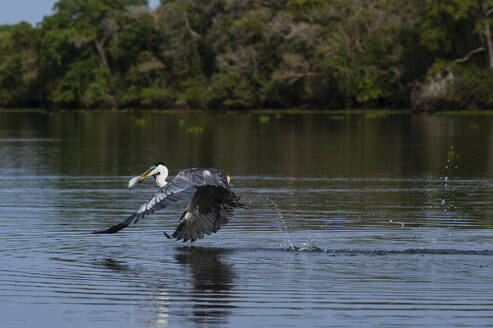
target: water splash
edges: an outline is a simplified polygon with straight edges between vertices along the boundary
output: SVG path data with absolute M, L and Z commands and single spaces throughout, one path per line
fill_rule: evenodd
M 295 247 L 291 249 L 284 249 L 283 251 L 327 254 L 333 256 L 355 256 L 359 255 L 376 256 L 406 255 L 456 255 L 479 256 L 493 256 L 493 250 L 474 250 L 452 249 L 417 248 L 412 248 L 399 250 L 395 249 L 324 249 L 313 245 L 309 250 L 301 247 Z
M 279 218 L 279 231 L 283 232 L 285 233 L 284 244 L 283 246 L 281 243 L 281 248 L 286 248 L 290 250 L 294 250 L 295 248 L 291 240 L 287 225 L 284 219 L 284 217 L 280 209 L 277 204 L 274 200 L 267 196 L 266 197 L 266 198 L 269 202 L 270 203 L 273 210 L 275 211 Z
M 318 250 L 321 249 L 316 246 L 314 246 L 314 239 L 315 235 L 314 234 L 310 234 L 307 240 L 303 242 L 301 247 L 298 248 L 299 251 L 311 251 Z
M 447 153 L 447 158 L 441 170 L 442 174 L 440 178 L 442 188 L 443 192 L 440 199 L 440 206 L 446 217 L 452 212 L 456 209 L 455 202 L 455 194 L 456 188 L 453 182 L 450 177 L 455 174 L 455 169 L 458 169 L 457 162 L 459 155 L 455 152 L 453 144 L 451 145 Z

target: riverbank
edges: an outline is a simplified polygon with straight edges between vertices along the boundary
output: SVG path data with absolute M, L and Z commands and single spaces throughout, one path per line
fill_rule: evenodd
M 21 109 L 13 108 L 0 108 L 0 113 L 27 113 L 46 114 L 69 113 L 110 113 L 119 114 L 124 113 L 145 114 L 151 113 L 162 114 L 180 114 L 197 112 L 224 115 L 247 114 L 263 116 L 264 115 L 304 115 L 308 114 L 338 116 L 363 115 L 367 117 L 382 117 L 390 115 L 429 115 L 452 116 L 489 116 L 493 115 L 493 110 L 453 110 L 431 111 L 423 111 L 412 109 L 353 109 L 331 110 L 301 109 L 256 109 L 234 110 L 219 110 L 189 109 L 121 109 L 117 110 L 105 109 L 62 109 L 52 110 L 32 108 Z

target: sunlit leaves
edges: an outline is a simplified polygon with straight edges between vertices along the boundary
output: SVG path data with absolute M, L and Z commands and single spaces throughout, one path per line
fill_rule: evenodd
M 421 43 L 441 56 L 458 57 L 466 53 L 475 47 L 479 47 L 478 40 L 478 34 L 473 32 L 477 29 L 478 21 L 485 16 L 484 7 L 488 7 L 488 1 L 468 0 L 426 0 L 424 7 L 424 19 L 421 28 Z
M 28 23 L 23 22 L 9 27 L 4 27 L 0 29 L 0 106 L 9 106 L 30 105 L 34 102 L 35 96 L 32 92 L 37 83 L 39 74 L 38 63 L 39 59 L 37 50 L 39 46 L 39 31 L 34 28 Z
M 488 33 L 493 25 L 493 0 L 269 0 L 163 0 L 156 9 L 148 9 L 146 0 L 58 0 L 53 15 L 45 17 L 36 29 L 26 23 L 0 28 L 0 106 L 20 105 L 24 103 L 61 108 L 131 107 L 230 108 L 316 106 L 327 108 L 357 106 L 410 106 L 411 91 L 425 81 L 433 80 L 438 68 L 447 69 L 458 63 L 486 67 Z M 478 87 L 481 92 L 470 91 L 485 102 L 484 89 Z M 474 85 L 470 74 L 459 75 Z M 489 84 L 486 72 L 482 77 Z

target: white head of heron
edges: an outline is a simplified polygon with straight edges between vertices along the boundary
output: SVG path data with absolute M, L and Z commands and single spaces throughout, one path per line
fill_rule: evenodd
M 168 170 L 164 163 L 158 162 L 152 166 L 146 171 L 139 176 L 134 177 L 128 181 L 128 186 L 129 190 L 139 183 L 145 180 L 147 177 L 152 176 L 154 177 L 157 184 L 160 188 L 166 186 L 166 179 L 168 175 Z

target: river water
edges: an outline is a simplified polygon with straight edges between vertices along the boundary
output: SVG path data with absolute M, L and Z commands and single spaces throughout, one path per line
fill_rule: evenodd
M 384 113 L 341 115 L 300 115 L 245 113 L 210 114 L 202 112 L 166 113 L 130 113 L 84 112 L 55 114 L 0 112 L 0 327 L 314 327 L 493 327 L 493 130 L 493 116 L 388 115 Z M 155 161 L 166 161 L 172 175 L 187 167 L 216 167 L 231 175 L 234 188 L 249 208 L 236 211 L 234 219 L 217 233 L 191 244 L 167 240 L 162 232 L 172 232 L 186 203 L 175 204 L 114 235 L 95 235 L 90 232 L 118 223 L 130 214 L 157 189 L 151 178 L 130 192 L 126 188 L 128 179 L 143 172 Z

